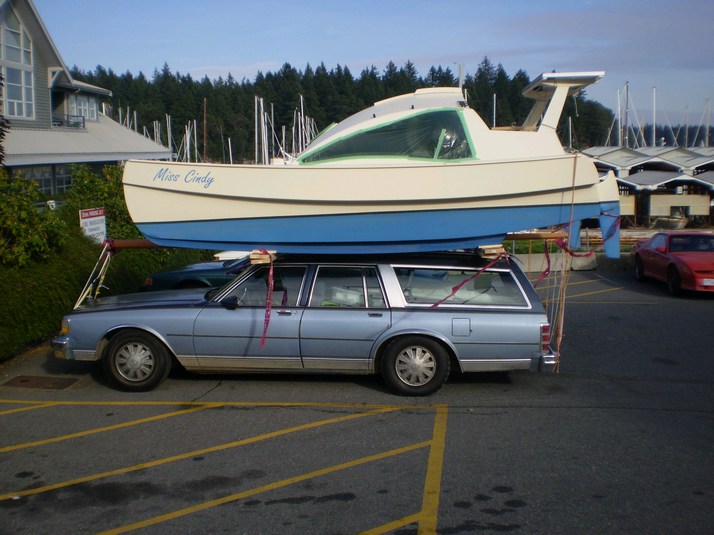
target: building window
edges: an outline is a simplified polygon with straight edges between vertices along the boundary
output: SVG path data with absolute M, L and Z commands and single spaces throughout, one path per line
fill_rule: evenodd
M 48 166 L 20 167 L 13 169 L 14 174 L 21 175 L 26 180 L 35 182 L 37 186 L 38 191 L 45 195 L 49 196 L 53 194 L 52 179 L 52 166 Z
M 0 68 L 5 79 L 4 106 L 4 115 L 8 117 L 30 119 L 34 118 L 34 86 L 32 54 L 32 42 L 11 7 L 9 2 L 5 2 L 0 8 Z
M 72 94 L 69 98 L 69 116 L 83 116 L 86 120 L 97 121 L 98 108 L 97 99 L 93 96 L 78 94 Z
M 66 165 L 56 165 L 55 168 L 55 175 L 56 193 L 58 194 L 63 193 L 72 187 L 74 183 L 73 178 L 70 172 L 70 167 Z

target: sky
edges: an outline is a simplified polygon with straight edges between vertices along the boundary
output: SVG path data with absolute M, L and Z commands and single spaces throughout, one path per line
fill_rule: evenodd
M 708 124 L 714 88 L 714 4 L 709 0 L 329 0 L 33 0 L 36 7 L 65 64 L 91 72 L 99 65 L 118 74 L 143 72 L 149 79 L 167 63 L 173 73 L 190 74 L 194 79 L 226 77 L 253 81 L 258 72 L 278 71 L 286 62 L 300 71 L 324 63 L 329 70 L 339 65 L 349 68 L 353 76 L 374 65 L 381 74 L 390 60 L 400 67 L 410 60 L 423 77 L 432 65 L 473 74 L 484 58 L 502 66 L 510 77 L 523 68 L 532 79 L 547 71 L 605 71 L 605 78 L 587 89 L 587 96 L 616 112 L 619 102 L 624 110 L 624 87 L 628 83 L 630 119 L 651 124 L 654 107 L 657 124 Z

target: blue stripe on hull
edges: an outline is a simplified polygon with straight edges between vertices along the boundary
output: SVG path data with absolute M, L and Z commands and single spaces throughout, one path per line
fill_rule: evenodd
M 378 213 L 268 218 L 155 223 L 136 223 L 139 230 L 150 240 L 159 245 L 190 248 L 250 250 L 262 247 L 286 253 L 372 253 L 433 251 L 475 247 L 487 244 L 500 243 L 508 232 L 568 223 L 571 217 L 571 206 L 567 205 L 544 206 Z M 577 220 L 598 217 L 603 213 L 619 215 L 619 203 L 608 203 L 577 205 L 573 207 L 573 218 Z

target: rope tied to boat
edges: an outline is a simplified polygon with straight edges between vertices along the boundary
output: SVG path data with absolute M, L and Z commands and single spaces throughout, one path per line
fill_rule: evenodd
M 497 263 L 504 257 L 509 264 L 510 262 L 510 257 L 508 253 L 502 251 L 496 258 L 480 269 L 473 275 L 463 280 L 453 287 L 451 293 L 439 301 L 433 304 L 430 308 L 436 308 L 452 297 L 467 284 L 478 277 L 485 271 Z
M 619 229 L 621 224 L 622 216 L 608 213 L 604 212 L 600 215 L 608 217 L 616 218 L 616 221 L 612 224 L 608 230 L 606 235 L 603 236 L 603 244 L 613 237 L 618 229 Z

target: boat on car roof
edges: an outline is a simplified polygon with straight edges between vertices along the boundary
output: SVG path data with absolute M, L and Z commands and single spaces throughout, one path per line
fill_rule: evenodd
M 555 132 L 566 98 L 604 76 L 602 72 L 545 73 L 524 89 L 524 95 L 534 99 L 533 110 L 521 126 L 490 128 L 467 103 L 461 88 L 428 88 L 381 101 L 322 132 L 301 154 L 272 165 L 233 165 L 130 160 L 124 168 L 123 186 L 129 212 L 137 227 L 150 240 L 158 245 L 212 249 L 275 249 L 282 252 L 349 254 L 411 252 L 472 248 L 502 241 L 507 233 L 562 224 L 571 225 L 571 236 L 577 237 L 582 219 L 599 218 L 603 235 L 612 236 L 604 245 L 609 256 L 619 256 L 618 216 L 619 210 L 618 190 L 613 173 L 600 174 L 588 156 L 564 150 Z

